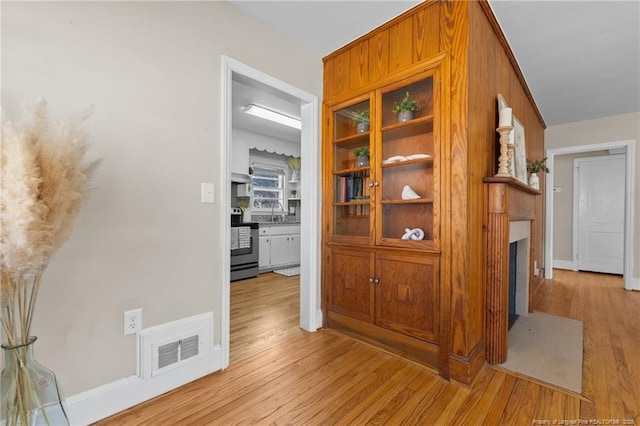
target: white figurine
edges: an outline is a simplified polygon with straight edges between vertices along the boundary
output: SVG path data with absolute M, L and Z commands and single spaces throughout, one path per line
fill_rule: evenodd
M 401 196 L 403 200 L 417 199 L 421 198 L 409 185 L 405 185 L 402 191 L 402 192 Z
M 420 228 L 408 229 L 410 228 L 405 228 L 405 233 L 402 237 L 403 240 L 423 240 L 425 234 L 423 230 Z

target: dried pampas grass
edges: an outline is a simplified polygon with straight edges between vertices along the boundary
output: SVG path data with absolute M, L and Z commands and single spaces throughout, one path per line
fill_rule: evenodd
M 52 123 L 48 116 L 47 103 L 43 100 L 26 110 L 24 119 L 16 123 L 6 122 L 2 124 L 2 134 L 0 138 L 0 293 L 2 312 L 2 324 L 10 344 L 15 344 L 19 338 L 26 343 L 29 337 L 30 327 L 42 272 L 56 251 L 69 236 L 74 219 L 78 212 L 86 195 L 90 178 L 98 165 L 98 161 L 84 162 L 88 138 L 82 124 L 90 114 L 78 115 L 63 123 Z

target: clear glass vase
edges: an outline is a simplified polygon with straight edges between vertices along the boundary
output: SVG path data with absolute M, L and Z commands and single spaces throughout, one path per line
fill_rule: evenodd
M 70 425 L 63 404 L 63 399 L 55 374 L 50 370 L 38 363 L 33 357 L 33 347 L 37 337 L 31 336 L 25 344 L 12 345 L 3 344 L 2 348 L 4 352 L 4 368 L 0 376 L 0 424 L 8 426 L 19 425 Z

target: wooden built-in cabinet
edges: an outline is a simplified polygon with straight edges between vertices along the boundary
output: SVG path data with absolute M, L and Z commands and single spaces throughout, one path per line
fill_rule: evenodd
M 437 359 L 439 337 L 439 193 L 440 149 L 447 144 L 439 138 L 440 119 L 439 84 L 440 66 L 436 63 L 427 70 L 372 91 L 365 96 L 346 101 L 331 107 L 328 131 L 332 138 L 325 148 L 331 185 L 326 194 L 329 231 L 326 236 L 328 250 L 328 324 L 374 340 L 383 341 L 387 347 L 402 346 L 402 354 L 421 361 Z M 411 120 L 401 121 L 393 106 L 402 100 L 407 92 L 420 107 Z M 370 112 L 370 129 L 359 132 L 353 117 L 365 110 Z M 355 150 L 366 146 L 371 154 L 368 162 L 358 162 Z M 422 239 L 402 239 L 408 229 L 420 229 L 424 235 Z M 408 186 L 419 198 L 403 198 L 403 191 Z
M 501 92 L 526 130 L 527 158 L 543 158 L 544 124 L 505 39 L 486 1 L 426 1 L 324 58 L 323 135 L 323 238 L 322 303 L 325 325 L 435 368 L 443 377 L 470 385 L 484 364 L 487 309 L 487 237 L 488 221 L 487 194 L 482 178 L 496 174 L 498 138 L 496 96 Z M 408 93 L 421 107 L 413 119 L 401 123 L 392 108 Z M 535 259 L 542 266 L 543 251 L 541 236 L 544 226 L 535 226 Z M 353 117 L 368 109 L 371 123 L 368 129 L 358 129 Z M 531 213 L 541 225 L 545 207 L 539 196 Z M 402 239 L 406 229 L 423 229 L 425 238 L 417 240 Z M 353 151 L 366 146 L 370 153 L 369 163 L 358 163 Z M 402 190 L 407 184 L 420 198 L 403 199 Z

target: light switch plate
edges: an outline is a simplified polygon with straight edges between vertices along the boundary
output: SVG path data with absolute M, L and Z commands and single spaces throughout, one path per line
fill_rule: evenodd
M 212 183 L 201 183 L 201 202 L 204 203 L 214 203 L 215 201 L 214 188 L 214 184 Z
M 562 192 L 562 188 L 560 187 L 553 187 L 553 191 L 554 193 L 558 193 Z

